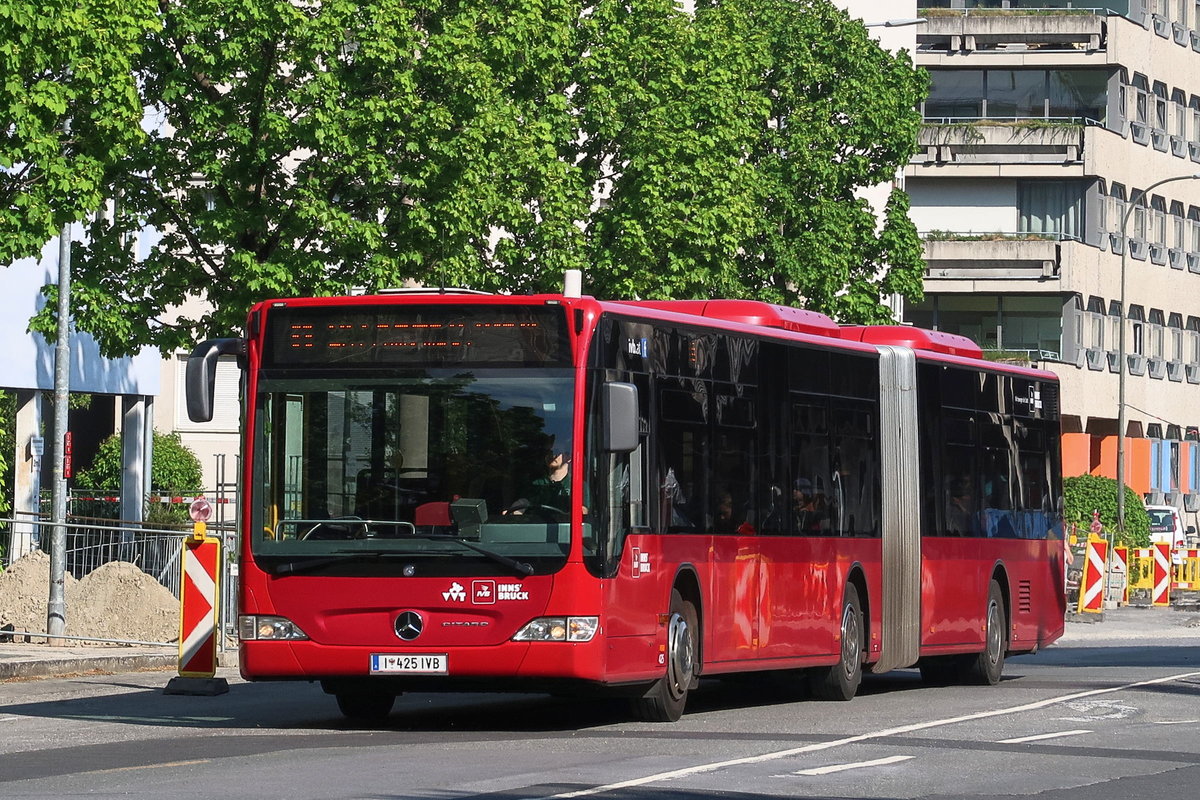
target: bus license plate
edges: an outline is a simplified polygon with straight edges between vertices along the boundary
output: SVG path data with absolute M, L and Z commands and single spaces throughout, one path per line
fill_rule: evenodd
M 371 654 L 370 669 L 371 674 L 448 674 L 448 654 L 406 654 L 398 653 L 396 654 Z

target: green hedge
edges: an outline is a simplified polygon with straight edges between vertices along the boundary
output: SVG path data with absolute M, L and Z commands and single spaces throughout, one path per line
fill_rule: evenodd
M 1064 518 L 1068 525 L 1075 523 L 1079 534 L 1086 535 L 1091 525 L 1093 512 L 1098 509 L 1100 519 L 1106 533 L 1117 531 L 1117 492 L 1115 479 L 1089 475 L 1064 478 Z M 1141 498 L 1134 490 L 1125 486 L 1125 534 L 1116 536 L 1117 543 L 1134 547 L 1143 547 L 1149 544 L 1149 518 Z

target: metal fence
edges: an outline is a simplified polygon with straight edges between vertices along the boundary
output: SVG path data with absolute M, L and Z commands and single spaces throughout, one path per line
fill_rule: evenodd
M 125 562 L 133 564 L 170 591 L 178 599 L 181 594 L 183 541 L 191 535 L 191 526 L 184 529 L 153 528 L 143 524 L 97 518 L 71 517 L 63 526 L 65 530 L 64 571 L 79 580 L 109 562 Z M 235 526 L 231 523 L 208 525 L 208 535 L 222 538 L 221 590 L 218 629 L 228 636 L 236 635 L 237 555 Z M 8 535 L 3 561 L 6 567 L 35 549 L 50 554 L 53 524 L 46 516 L 30 516 L 0 520 L 0 533 L 7 529 Z M 219 649 L 225 651 L 224 637 L 218 637 Z

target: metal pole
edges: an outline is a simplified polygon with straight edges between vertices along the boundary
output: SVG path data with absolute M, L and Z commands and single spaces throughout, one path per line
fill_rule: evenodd
M 55 352 L 54 411 L 54 441 L 53 445 L 54 479 L 52 490 L 52 519 L 49 592 L 47 614 L 47 633 L 53 636 L 63 636 L 66 628 L 65 594 L 64 590 L 67 493 L 65 469 L 70 368 L 69 314 L 71 223 L 65 223 L 60 234 L 58 274 L 57 337 Z M 63 644 L 63 639 L 50 639 L 51 644 Z

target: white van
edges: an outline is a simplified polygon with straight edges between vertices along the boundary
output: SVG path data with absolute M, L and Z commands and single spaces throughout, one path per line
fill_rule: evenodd
M 1173 554 L 1173 561 L 1181 558 L 1173 552 L 1186 547 L 1187 536 L 1195 533 L 1195 529 L 1190 527 L 1185 531 L 1180 514 L 1177 508 L 1165 505 L 1145 505 L 1150 521 L 1150 538 L 1152 542 L 1161 542 L 1170 544 Z

